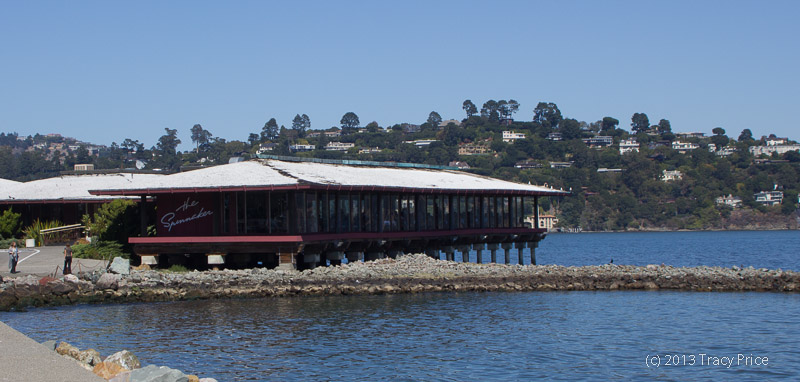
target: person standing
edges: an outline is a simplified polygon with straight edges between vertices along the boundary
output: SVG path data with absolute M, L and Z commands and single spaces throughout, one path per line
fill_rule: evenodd
M 9 258 L 9 265 L 10 273 L 17 273 L 16 268 L 16 267 L 18 260 L 19 252 L 17 246 L 16 241 L 12 241 L 11 245 L 8 250 Z
M 72 250 L 70 244 L 66 244 L 65 248 L 64 249 L 64 262 L 63 273 L 64 275 L 71 274 L 72 252 Z

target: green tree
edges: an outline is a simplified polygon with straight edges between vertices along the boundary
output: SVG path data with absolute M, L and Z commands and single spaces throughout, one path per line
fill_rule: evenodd
M 631 126 L 633 133 L 637 133 L 646 131 L 649 127 L 649 119 L 645 113 L 634 113 L 632 117 L 632 121 Z
M 581 138 L 581 129 L 580 124 L 577 120 L 573 119 L 566 119 L 561 122 L 560 131 L 564 140 L 570 140 L 577 139 Z
M 611 135 L 616 129 L 619 124 L 619 120 L 616 119 L 611 117 L 605 117 L 602 119 L 601 126 L 601 134 L 606 135 Z
M 661 119 L 659 122 L 657 129 L 657 132 L 661 135 L 665 134 L 673 132 L 672 131 L 670 121 L 665 119 Z
M 730 139 L 724 134 L 726 133 L 724 129 L 720 127 L 715 127 L 717 128 L 712 129 L 712 133 L 716 135 L 711 137 L 711 140 L 717 147 L 719 149 L 727 145 Z
M 468 99 L 463 102 L 462 108 L 466 113 L 468 119 L 477 114 L 478 112 L 477 108 L 474 103 L 470 100 Z
M 442 117 L 435 111 L 433 111 L 429 113 L 429 115 L 427 121 L 426 121 L 431 128 L 438 128 L 438 127 L 442 121 Z
M 742 142 L 745 141 L 749 141 L 753 140 L 753 135 L 750 129 L 743 129 L 741 133 L 738 138 L 738 141 Z
M 191 137 L 192 141 L 196 144 L 196 152 L 200 153 L 199 152 L 200 147 L 208 144 L 210 139 L 211 139 L 212 135 L 209 131 L 205 130 L 200 124 L 195 124 L 191 129 Z
M 499 106 L 497 101 L 493 100 L 489 100 L 484 103 L 481 109 L 481 117 L 485 118 L 490 122 L 495 123 L 499 122 L 499 113 L 498 108 Z
M 274 140 L 278 137 L 279 133 L 278 125 L 275 118 L 270 118 L 265 124 L 262 129 L 261 134 L 260 132 L 261 141 Z
M 342 134 L 347 134 L 352 133 L 352 131 L 360 125 L 359 117 L 353 112 L 348 112 L 343 115 L 340 121 L 342 129 Z
M 0 238 L 4 238 L 7 239 L 15 237 L 18 235 L 22 226 L 21 214 L 15 213 L 9 208 L 3 212 L 0 216 Z
M 554 129 L 557 128 L 563 118 L 561 113 L 556 104 L 554 103 L 539 102 L 537 106 L 534 110 L 534 114 L 533 121 L 538 123 L 545 127 Z

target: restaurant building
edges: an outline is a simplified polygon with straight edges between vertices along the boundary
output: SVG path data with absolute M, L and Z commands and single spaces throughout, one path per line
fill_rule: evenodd
M 533 248 L 544 237 L 545 229 L 525 224 L 526 212 L 538 211 L 539 196 L 563 196 L 565 192 L 544 187 L 510 182 L 456 171 L 408 167 L 418 165 L 357 162 L 305 161 L 259 159 L 179 173 L 141 181 L 121 187 L 90 190 L 93 195 L 124 197 L 134 196 L 155 202 L 157 236 L 131 237 L 130 241 L 143 263 L 164 267 L 179 264 L 201 269 L 208 267 L 226 267 L 237 268 L 261 266 L 306 268 L 349 261 L 369 260 L 406 253 L 426 253 L 437 257 L 441 251 L 450 260 L 456 250 L 484 249 Z

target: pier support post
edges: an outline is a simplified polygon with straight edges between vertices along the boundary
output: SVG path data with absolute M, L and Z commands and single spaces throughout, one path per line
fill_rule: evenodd
M 365 261 L 372 261 L 380 259 L 387 257 L 386 256 L 385 252 L 375 251 L 371 252 L 366 252 L 364 257 Z
M 501 246 L 504 252 L 505 262 L 505 264 L 510 264 L 510 250 L 512 246 L 510 243 L 503 243 Z
M 395 259 L 403 255 L 404 254 L 403 250 L 397 249 L 391 249 L 389 250 L 388 251 L 388 257 L 394 259 Z
M 325 253 L 325 258 L 329 261 L 332 266 L 339 265 L 341 265 L 342 259 L 346 258 L 344 252 L 340 251 L 330 251 Z
M 483 244 L 479 245 L 475 244 L 477 245 L 473 245 L 474 250 L 475 248 L 476 254 L 476 263 L 481 264 L 483 263 L 483 259 L 482 254 L 484 246 Z
M 489 249 L 491 253 L 491 263 L 497 263 L 497 254 L 498 244 L 497 244 L 491 243 L 493 244 L 487 244 L 487 249 Z
M 454 248 L 451 246 L 447 246 L 441 249 L 443 250 L 441 251 L 445 252 L 447 262 L 448 261 L 454 261 Z
M 302 256 L 304 265 L 304 269 L 314 269 L 320 263 L 320 259 L 321 257 L 319 253 L 304 253 Z
M 515 243 L 515 248 L 517 249 L 518 253 L 518 264 L 523 265 L 524 265 L 524 261 L 523 254 L 525 246 L 526 246 L 524 242 L 520 243 Z
M 538 242 L 528 242 L 527 245 L 530 250 L 531 258 L 531 265 L 537 265 L 535 251 L 538 246 Z
M 297 269 L 296 253 L 292 252 L 277 252 L 278 261 L 278 265 L 277 269 L 286 270 L 293 270 Z
M 462 262 L 466 263 L 469 262 L 469 258 L 470 246 L 468 245 L 462 245 L 457 247 L 458 251 L 461 253 L 462 257 Z
M 207 256 L 207 263 L 212 270 L 217 270 L 225 264 L 225 253 L 208 253 Z M 144 263 L 144 256 L 142 259 L 142 263 Z
M 364 252 L 356 251 L 349 251 L 347 252 L 346 253 L 346 257 L 348 261 L 348 263 L 353 263 L 361 261 L 365 260 L 364 259 Z
M 434 259 L 439 260 L 439 254 L 438 250 L 432 249 L 427 249 L 426 251 L 425 249 L 425 254 L 430 257 Z

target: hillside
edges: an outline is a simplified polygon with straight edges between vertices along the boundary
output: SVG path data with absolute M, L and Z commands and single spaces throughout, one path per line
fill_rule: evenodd
M 26 180 L 51 176 L 81 163 L 91 163 L 98 169 L 144 168 L 171 171 L 197 166 L 226 163 L 233 156 L 282 155 L 335 159 L 407 162 L 458 166 L 467 171 L 525 183 L 543 184 L 572 191 L 572 195 L 559 200 L 544 200 L 542 212 L 556 215 L 560 226 L 596 231 L 617 230 L 732 229 L 797 229 L 797 209 L 800 186 L 800 145 L 786 138 L 772 136 L 755 139 L 747 128 L 735 138 L 727 136 L 724 128 L 714 128 L 712 135 L 674 132 L 665 118 L 652 126 L 644 113 L 637 113 L 631 118 L 630 131 L 620 128 L 619 120 L 609 117 L 589 123 L 563 117 L 554 103 L 540 103 L 535 110 L 533 121 L 521 122 L 511 118 L 518 108 L 514 101 L 489 101 L 479 111 L 469 100 L 463 103 L 468 118 L 445 121 L 435 112 L 421 125 L 404 123 L 382 128 L 373 122 L 361 128 L 356 113 L 345 113 L 341 126 L 323 130 L 311 130 L 310 117 L 297 115 L 290 129 L 280 126 L 272 119 L 245 141 L 225 141 L 196 124 L 191 130 L 196 149 L 188 152 L 177 152 L 177 130 L 169 129 L 150 150 L 140 142 L 128 139 L 108 147 L 79 142 L 57 135 L 20 137 L 15 134 L 0 134 L 0 178 Z

